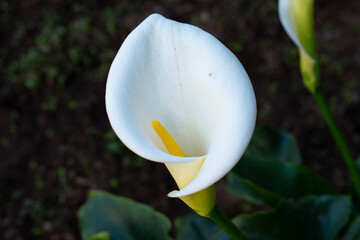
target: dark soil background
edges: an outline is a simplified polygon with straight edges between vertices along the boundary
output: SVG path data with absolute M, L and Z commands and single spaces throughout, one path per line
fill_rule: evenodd
M 167 198 L 166 194 L 175 187 L 173 181 L 164 166 L 141 159 L 130 152 L 119 142 L 110 127 L 104 107 L 104 96 L 107 73 L 112 60 L 121 44 L 132 29 L 153 12 L 158 12 L 169 18 L 198 26 L 214 35 L 237 55 L 250 76 L 256 93 L 258 105 L 258 125 L 266 124 L 285 129 L 296 136 L 303 156 L 303 163 L 321 175 L 335 187 L 337 194 L 350 190 L 348 175 L 341 158 L 313 99 L 303 85 L 299 74 L 297 50 L 280 25 L 277 12 L 277 0 L 204 0 L 186 1 L 182 0 L 142 1 L 77 1 L 61 0 L 7 1 L 1 0 L 0 5 L 0 44 L 0 239 L 80 239 L 76 212 L 86 200 L 88 192 L 92 189 L 101 189 L 148 204 L 173 219 L 191 212 L 180 200 Z M 360 156 L 360 43 L 360 1 L 316 0 L 316 33 L 322 73 L 322 86 L 333 113 L 351 147 L 354 156 Z M 253 211 L 254 207 L 245 202 L 233 197 L 225 191 L 224 180 L 217 184 L 219 204 L 229 216 Z

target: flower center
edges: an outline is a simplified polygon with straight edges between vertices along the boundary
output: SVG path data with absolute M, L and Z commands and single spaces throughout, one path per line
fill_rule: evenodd
M 159 121 L 155 120 L 152 123 L 152 125 L 154 129 L 157 133 L 161 139 L 167 149 L 171 155 L 177 156 L 180 157 L 185 157 L 185 155 L 174 139 L 169 133 L 163 126 Z
M 198 173 L 202 165 L 205 158 L 198 160 L 190 162 L 178 163 L 165 163 L 166 166 L 178 185 L 179 189 L 182 189 L 194 179 Z M 186 157 L 185 155 L 174 139 L 166 129 L 162 125 L 159 121 L 155 120 L 151 123 L 154 129 L 162 141 L 169 153 L 174 156 L 182 157 Z

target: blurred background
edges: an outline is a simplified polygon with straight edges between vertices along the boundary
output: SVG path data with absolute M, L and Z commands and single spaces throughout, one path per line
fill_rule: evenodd
M 106 79 L 111 62 L 126 36 L 151 13 L 156 12 L 175 20 L 193 24 L 214 35 L 237 55 L 252 80 L 258 104 L 257 125 L 269 125 L 284 129 L 295 135 L 301 150 L 304 164 L 318 173 L 333 185 L 338 194 L 350 190 L 348 176 L 341 158 L 313 99 L 303 85 L 299 74 L 297 49 L 282 29 L 278 17 L 276 0 L 217 0 L 105 1 L 35 0 L 31 1 L 1 0 L 0 5 L 0 169 L 0 239 L 80 239 L 76 210 L 86 201 L 87 195 L 91 189 L 101 189 L 148 204 L 173 219 L 191 212 L 180 200 L 167 198 L 166 194 L 176 187 L 163 164 L 152 163 L 138 157 L 125 148 L 112 131 L 105 112 L 104 99 Z M 316 35 L 321 66 L 323 88 L 332 110 L 355 156 L 360 156 L 360 14 L 360 1 L 315 0 L 315 14 Z M 237 213 L 251 212 L 259 208 L 232 197 L 226 190 L 222 179 L 217 185 L 219 204 L 231 218 Z

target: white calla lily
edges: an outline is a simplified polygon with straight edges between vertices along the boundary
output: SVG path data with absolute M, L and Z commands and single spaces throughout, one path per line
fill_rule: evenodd
M 279 0 L 278 7 L 280 20 L 286 32 L 299 49 L 300 55 L 300 67 L 304 82 L 307 88 L 314 94 L 320 83 L 315 41 L 314 20 L 314 0 Z
M 157 162 L 168 163 L 172 168 L 183 167 L 189 162 L 197 165 L 191 174 L 189 182 L 178 191 L 170 192 L 169 197 L 181 197 L 196 193 L 211 186 L 229 172 L 238 161 L 244 152 L 249 142 L 253 132 L 256 116 L 256 104 L 253 89 L 247 74 L 238 60 L 227 48 L 211 35 L 196 27 L 167 19 L 158 14 L 152 14 L 130 33 L 119 50 L 111 66 L 108 77 L 106 89 L 106 108 L 110 122 L 115 132 L 124 144 L 133 151 L 144 158 Z M 169 132 L 181 148 L 187 157 L 171 155 L 152 125 L 153 120 L 158 120 Z
M 279 0 L 279 8 L 278 6 L 280 20 L 285 30 L 294 43 L 296 44 L 298 48 L 305 52 L 313 61 L 316 61 L 316 55 L 314 35 L 313 4 L 314 6 L 313 0 Z

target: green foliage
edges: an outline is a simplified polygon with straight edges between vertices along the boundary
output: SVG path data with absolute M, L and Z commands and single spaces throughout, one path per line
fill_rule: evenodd
M 55 112 L 57 108 L 57 99 L 53 97 L 51 98 L 47 101 L 42 102 L 40 106 L 42 110 L 48 111 L 51 112 Z
M 22 50 L 16 58 L 6 62 L 4 57 L 10 49 L 4 48 L 0 50 L 0 72 L 2 69 L 7 72 L 5 80 L 12 84 L 22 85 L 32 91 L 43 89 L 48 85 L 55 86 L 59 91 L 63 90 L 67 81 L 81 81 L 86 79 L 95 77 L 105 79 L 111 62 L 115 55 L 114 47 L 107 47 L 110 39 L 109 36 L 114 36 L 117 32 L 117 23 L 116 19 L 119 15 L 120 10 L 117 8 L 112 8 L 108 7 L 95 12 L 90 12 L 89 6 L 83 6 L 82 4 L 74 3 L 69 10 L 72 17 L 63 16 L 51 8 L 39 12 L 40 22 L 13 23 L 17 25 L 11 36 L 12 41 L 10 46 L 16 46 L 16 51 L 18 45 L 24 45 Z M 2 2 L 0 9 L 4 11 L 0 18 L 0 22 L 5 21 L 8 15 L 8 4 Z M 65 104 L 70 99 L 64 99 Z
M 38 68 L 46 62 L 46 60 L 42 54 L 38 52 L 34 49 L 29 49 L 29 51 L 25 54 L 22 57 L 19 62 L 12 62 L 9 67 L 8 70 L 9 79 L 13 82 L 21 83 L 25 86 L 30 89 L 34 89 L 38 87 L 41 77 L 41 73 L 37 72 Z
M 78 215 L 83 240 L 94 239 L 100 239 L 98 238 L 94 238 L 95 233 L 98 236 L 107 232 L 112 240 L 155 239 L 153 240 L 169 239 L 168 234 L 171 224 L 167 217 L 157 212 L 150 207 L 146 205 L 138 203 L 130 199 L 122 197 L 118 197 L 108 193 L 100 191 L 92 191 L 86 203 L 80 208 Z
M 110 234 L 107 232 L 100 232 L 90 237 L 89 240 L 110 240 Z
M 75 37 L 79 37 L 80 38 L 84 37 L 88 34 L 90 33 L 91 27 L 90 18 L 88 17 L 82 17 L 73 21 L 70 26 L 71 30 L 75 35 L 76 33 Z
M 273 128 L 266 126 L 262 126 L 255 129 L 253 136 L 245 153 L 245 156 L 254 158 L 271 159 L 275 159 L 282 162 L 286 162 L 301 163 L 301 157 L 297 143 L 295 137 L 291 134 L 279 129 Z
M 104 139 L 106 143 L 106 147 L 109 152 L 117 154 L 121 153 L 121 152 L 124 148 L 124 147 L 123 143 L 119 140 L 115 133 L 111 130 L 111 131 L 106 132 L 104 136 Z
M 74 100 L 69 100 L 67 104 L 67 105 L 70 110 L 74 110 L 77 109 L 79 104 L 78 105 L 78 101 Z
M 260 212 L 250 215 L 239 215 L 233 221 L 245 234 L 249 240 L 286 240 L 290 239 L 297 240 L 335 240 L 349 219 L 351 211 L 351 204 L 350 197 L 346 196 L 322 195 L 324 196 L 310 196 L 295 200 L 284 200 L 272 212 Z M 100 191 L 92 191 L 88 200 L 79 211 L 79 221 L 83 240 L 134 239 L 169 239 L 168 233 L 171 224 L 166 217 L 143 204 L 137 203 L 130 199 L 119 197 Z M 224 240 L 230 239 L 217 225 L 208 219 L 195 214 L 175 219 L 176 235 L 176 240 L 190 239 L 195 240 Z M 342 240 L 357 240 L 360 233 L 360 218 L 356 218 L 348 228 Z
M 238 41 L 229 41 L 227 44 L 230 49 L 234 52 L 237 53 L 241 53 L 239 52 L 243 51 L 243 49 L 244 47 L 242 42 Z
M 236 225 L 242 230 L 249 240 L 326 240 L 335 240 L 337 236 L 348 220 L 351 210 L 351 202 L 349 197 L 345 196 L 333 196 L 332 195 L 316 197 L 312 196 L 297 200 L 286 200 L 273 211 L 266 213 L 256 213 L 252 215 L 240 215 L 233 220 Z M 220 233 L 211 240 L 223 240 L 231 239 L 224 233 Z
M 267 127 L 260 127 L 255 130 L 253 137 L 244 156 L 234 168 L 228 176 L 228 188 L 232 193 L 245 199 L 250 202 L 257 204 L 267 203 L 272 206 L 276 206 L 283 198 L 299 198 L 311 194 L 325 194 L 332 193 L 331 186 L 312 171 L 298 164 L 301 160 L 300 154 L 295 139 L 292 135 L 281 130 L 274 129 Z
M 117 178 L 114 177 L 109 180 L 109 184 L 110 188 L 114 189 L 118 188 L 120 184 L 120 180 Z
M 360 239 L 360 216 L 358 216 L 358 217 L 354 219 L 344 235 L 342 239 L 343 240 L 356 240 Z
M 104 24 L 108 33 L 111 35 L 114 35 L 116 32 L 116 17 L 118 14 L 117 12 L 110 8 L 106 8 L 101 12 L 100 17 L 101 21 L 105 23 Z
M 175 225 L 177 232 L 176 236 L 176 240 L 190 240 L 188 239 L 197 240 L 204 240 L 208 239 L 217 232 L 219 231 L 219 228 L 215 223 L 208 219 L 200 216 L 196 214 L 186 216 L 182 217 L 175 220 Z
M 281 162 L 275 160 L 243 157 L 229 175 L 228 180 L 228 187 L 231 192 L 252 202 L 257 203 L 262 203 L 264 201 L 273 206 L 276 206 L 277 202 L 282 198 L 299 198 L 311 194 L 326 194 L 332 192 L 331 186 L 312 171 L 302 166 L 293 163 Z
M 51 50 L 61 48 L 63 40 L 63 38 L 66 32 L 66 30 L 65 26 L 61 25 L 60 22 L 60 18 L 55 12 L 51 11 L 45 13 L 43 17 L 44 19 L 44 24 L 42 25 L 39 33 L 35 40 L 37 48 L 38 48 L 39 52 L 46 53 L 50 53 Z

